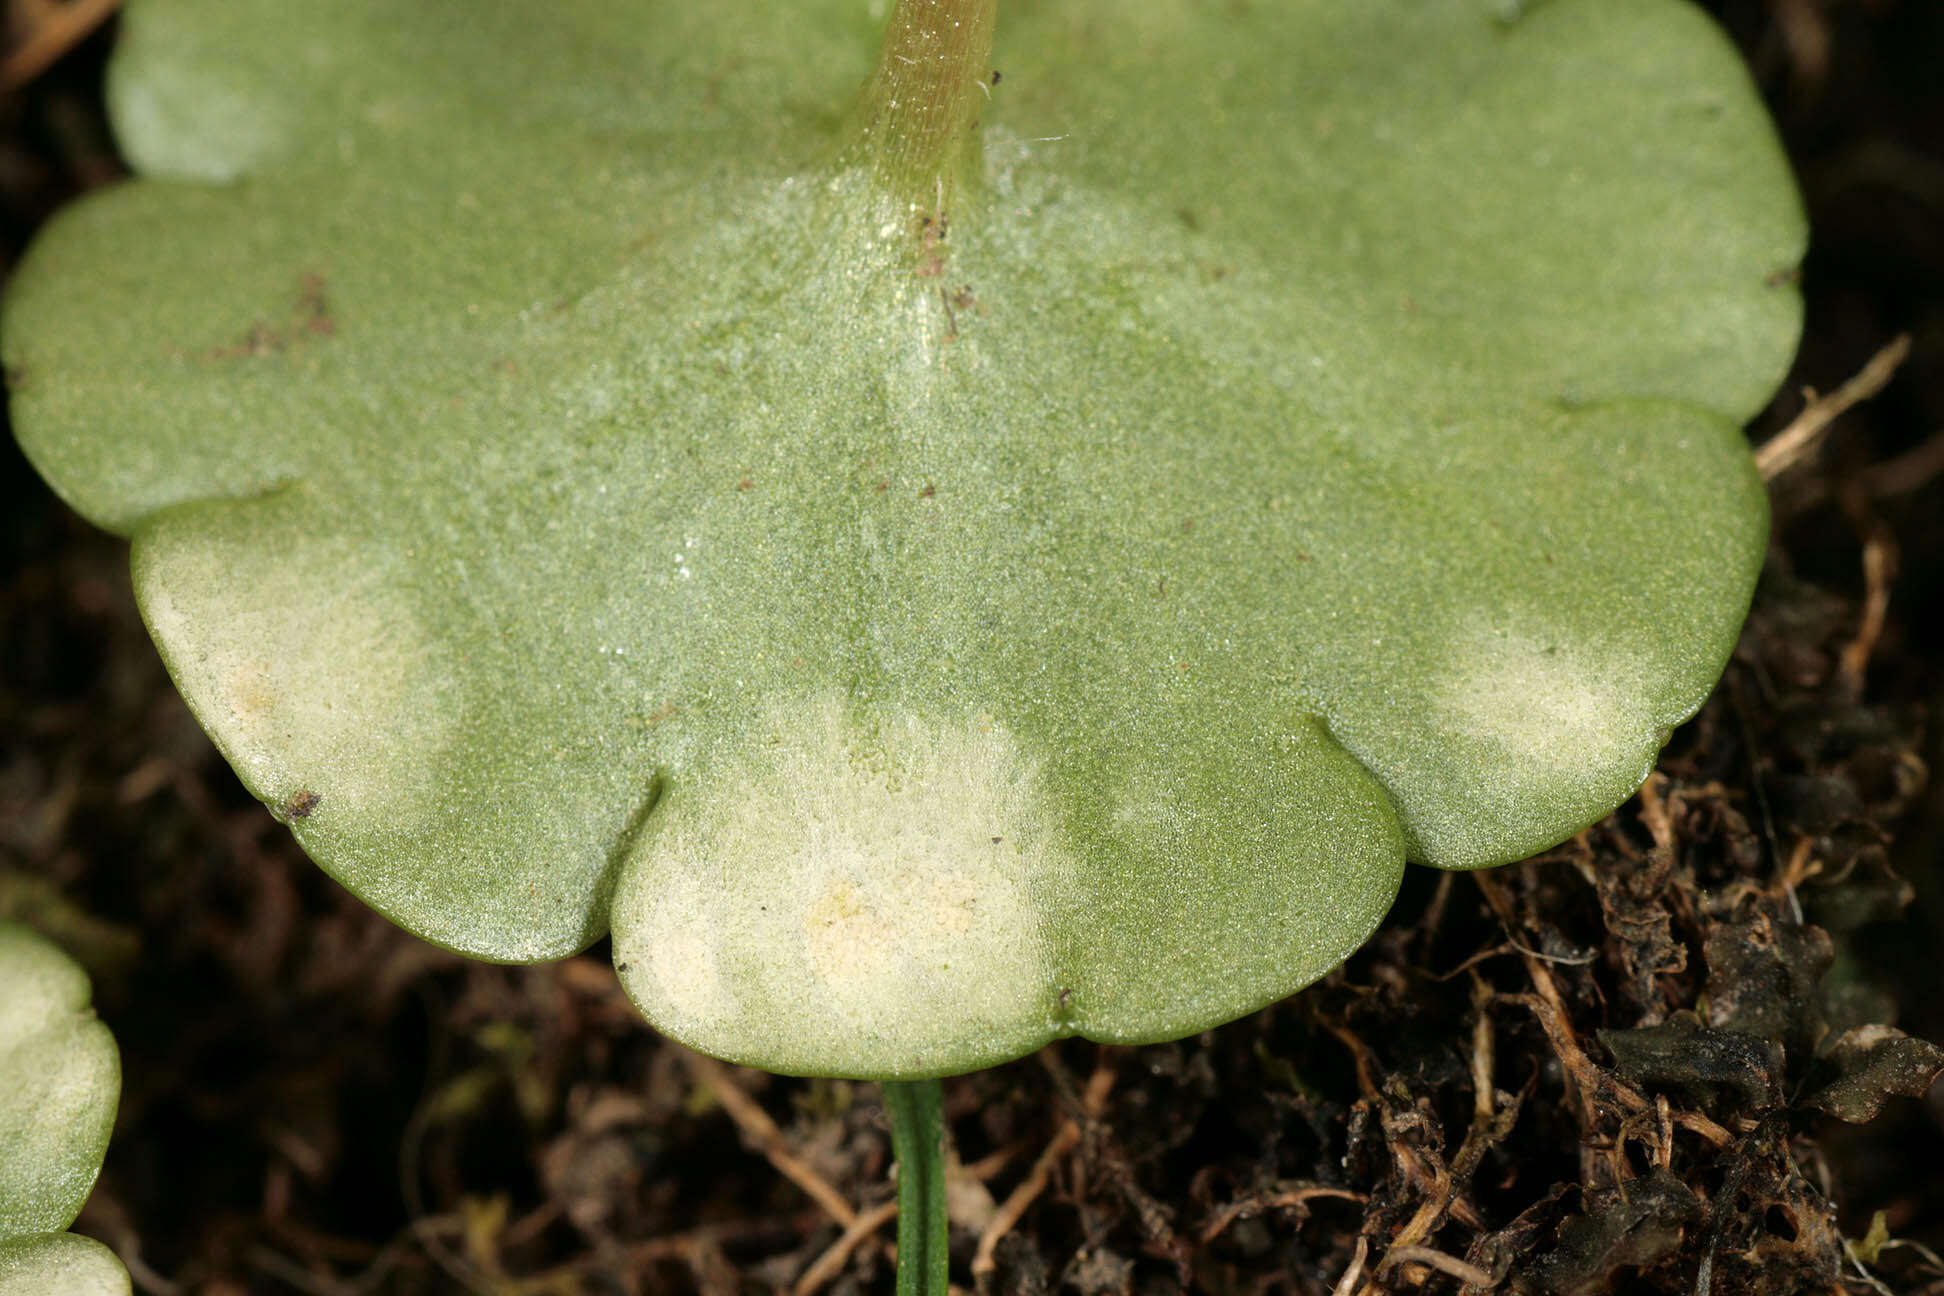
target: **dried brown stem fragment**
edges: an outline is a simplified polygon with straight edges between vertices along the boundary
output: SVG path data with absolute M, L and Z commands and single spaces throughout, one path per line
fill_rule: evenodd
M 1226 1204 L 1213 1214 L 1196 1239 L 1199 1245 L 1206 1246 L 1217 1238 L 1236 1220 L 1266 1210 L 1306 1206 L 1309 1201 L 1317 1199 L 1335 1199 L 1367 1204 L 1368 1195 L 1344 1188 L 1315 1184 L 1300 1184 L 1266 1196 L 1243 1198 Z
M 893 1199 L 861 1214 L 840 1236 L 800 1277 L 792 1289 L 792 1296 L 812 1296 L 839 1275 L 857 1247 L 898 1215 L 898 1203 Z
M 1045 1191 L 1057 1166 L 1081 1141 L 1083 1133 L 1079 1119 L 1066 1118 L 1024 1179 L 1003 1201 L 979 1239 L 971 1267 L 974 1278 L 982 1290 L 989 1285 L 997 1268 L 996 1253 L 999 1242 L 1016 1227 L 1032 1203 Z M 1080 1119 L 1091 1125 L 1099 1120 L 1117 1077 L 1118 1051 L 1104 1047 L 1082 1097 Z M 1058 1078 L 1062 1071 L 1053 1055 L 1042 1050 L 1042 1060 Z
M 1868 666 L 1887 623 L 1892 587 L 1897 575 L 1898 553 L 1895 538 L 1872 510 L 1866 491 L 1859 488 L 1844 492 L 1845 510 L 1863 539 L 1862 564 L 1865 581 L 1865 598 L 1857 633 L 1840 651 L 1837 676 L 1850 697 L 1862 697 Z
M 1800 414 L 1782 431 L 1763 444 L 1755 453 L 1757 467 L 1765 481 L 1772 481 L 1811 453 L 1835 419 L 1852 407 L 1882 391 L 1909 353 L 1911 338 L 1904 333 L 1877 352 L 1861 371 L 1826 396 L 1814 396 Z
M 732 1081 L 727 1067 L 713 1059 L 683 1049 L 681 1059 L 695 1081 L 709 1089 L 741 1132 L 746 1144 L 763 1155 L 781 1173 L 799 1187 L 847 1231 L 858 1223 L 859 1213 L 838 1190 L 790 1150 L 779 1128 L 753 1099 Z
M 1423 1265 L 1441 1271 L 1473 1286 L 1489 1286 L 1492 1280 L 1490 1274 L 1476 1266 L 1428 1247 L 1414 1245 L 1392 1246 L 1379 1267 L 1380 1274 L 1397 1265 L 1410 1264 Z
M 1033 1202 L 1044 1192 L 1058 1163 L 1080 1142 L 1081 1132 L 1078 1123 L 1070 1119 L 1064 1121 L 1027 1176 L 1000 1205 L 991 1223 L 979 1239 L 971 1268 L 976 1283 L 986 1284 L 997 1269 L 996 1252 L 998 1244 L 1019 1222 Z
M 34 25 L 25 39 L 0 62 L 0 92 L 13 92 L 30 83 L 82 41 L 120 8 L 121 0 L 71 0 L 63 5 L 36 6 Z

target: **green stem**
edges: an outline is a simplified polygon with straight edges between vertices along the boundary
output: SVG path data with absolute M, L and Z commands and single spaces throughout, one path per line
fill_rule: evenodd
M 876 70 L 863 90 L 852 131 L 851 155 L 866 160 L 912 209 L 937 213 L 946 211 L 962 175 L 976 175 L 979 116 L 990 96 L 988 83 L 997 0 L 896 0 Z
M 938 1079 L 883 1083 L 883 1098 L 889 1113 L 894 1155 L 899 1168 L 897 1296 L 946 1296 L 948 1289 L 948 1235 L 945 1196 L 945 1154 L 941 1087 Z

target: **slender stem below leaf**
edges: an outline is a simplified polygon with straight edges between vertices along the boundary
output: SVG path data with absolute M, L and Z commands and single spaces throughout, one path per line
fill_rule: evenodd
M 941 1085 L 936 1079 L 883 1083 L 883 1098 L 889 1113 L 894 1155 L 899 1168 L 899 1188 L 897 1296 L 948 1296 L 948 1231 L 945 1198 L 945 1156 Z

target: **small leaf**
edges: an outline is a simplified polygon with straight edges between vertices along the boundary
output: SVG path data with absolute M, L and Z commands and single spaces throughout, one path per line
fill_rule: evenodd
M 1815 925 L 1791 923 L 1763 910 L 1754 910 L 1710 928 L 1703 949 L 1708 972 L 1706 990 L 1710 1025 L 1777 1042 L 1801 1057 L 1810 1055 L 1824 1034 L 1823 982 L 1835 956 L 1828 934 Z
M 1556 1296 L 1590 1296 L 1611 1290 L 1616 1271 L 1649 1269 L 1676 1253 L 1689 1229 L 1705 1218 L 1705 1210 L 1690 1188 L 1668 1172 L 1657 1168 L 1612 1188 L 1588 1192 L 1584 1212 L 1561 1223 L 1557 1246 L 1529 1266 L 1541 1289 Z
M 87 975 L 51 943 L 18 924 L 0 922 L 0 1245 L 64 1230 L 77 1216 L 99 1172 L 115 1116 L 119 1092 L 119 1057 L 112 1037 L 90 1010 Z
M 132 1287 L 128 1273 L 110 1249 L 94 1239 L 70 1233 L 56 1233 L 0 1242 L 0 1296 L 131 1296 Z
M 1774 1107 L 1780 1100 L 1783 1065 L 1782 1047 L 1776 1042 L 1753 1035 L 1703 1026 L 1692 1014 L 1681 1013 L 1662 1024 L 1625 1030 L 1599 1030 L 1598 1039 L 1614 1057 L 1616 1071 L 1626 1079 L 1651 1091 L 1668 1091 L 1695 1105 L 1715 1110 L 1728 1109 L 1758 1112 Z
M 1885 1212 L 1879 1210 L 1874 1212 L 1864 1238 L 1845 1242 L 1846 1249 L 1853 1260 L 1866 1267 L 1876 1266 L 1881 1252 L 1892 1237 L 1889 1229 Z
M 1856 1027 L 1842 1034 L 1822 1060 L 1837 1071 L 1836 1078 L 1808 1099 L 1809 1105 L 1850 1123 L 1861 1124 L 1872 1120 L 1892 1096 L 1922 1098 L 1944 1070 L 1944 1049 L 1885 1025 Z

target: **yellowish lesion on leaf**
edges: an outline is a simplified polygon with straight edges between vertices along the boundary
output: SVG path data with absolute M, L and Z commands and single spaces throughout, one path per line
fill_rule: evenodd
M 1002 727 L 988 720 L 937 721 L 908 712 L 876 717 L 837 697 L 779 708 L 755 728 L 764 738 L 744 747 L 689 798 L 677 786 L 628 870 L 613 908 L 616 955 L 630 992 L 661 1028 L 708 1051 L 789 1071 L 834 1066 L 852 1073 L 914 1070 L 980 1036 L 1006 1041 L 994 1054 L 1017 1052 L 1047 1032 L 1056 1000 L 1040 892 L 1063 876 L 1058 845 L 1044 820 L 1037 765 Z
M 1591 642 L 1562 630 L 1547 632 L 1542 618 L 1532 616 L 1519 631 L 1476 622 L 1460 626 L 1444 639 L 1428 675 L 1423 711 L 1411 721 L 1421 730 L 1415 759 L 1394 763 L 1382 773 L 1414 842 L 1414 856 L 1440 866 L 1464 868 L 1503 863 L 1557 843 L 1533 833 L 1528 825 L 1546 818 L 1537 808 L 1557 801 L 1566 787 L 1589 805 L 1620 801 L 1647 776 L 1671 718 L 1656 714 L 1646 656 L 1618 644 Z M 1586 793 L 1587 771 L 1605 771 L 1598 792 Z M 1454 776 L 1453 768 L 1487 772 Z
M 1512 760 L 1558 773 L 1612 760 L 1650 727 L 1636 715 L 1638 691 L 1627 688 L 1632 671 L 1622 655 L 1594 649 L 1564 633 L 1548 639 L 1515 632 L 1502 634 L 1473 630 L 1452 639 L 1434 703 L 1439 719 L 1450 729 L 1498 747 Z
M 454 705 L 440 690 L 441 672 L 427 668 L 437 648 L 411 601 L 384 580 L 385 561 L 356 542 L 318 534 L 266 544 L 229 544 L 227 536 L 164 524 L 143 539 L 142 567 L 151 572 L 167 569 L 168 578 L 142 581 L 144 612 L 158 641 L 175 648 L 169 663 L 180 687 L 252 791 L 275 806 L 302 792 L 320 816 L 339 809 L 408 815 L 419 811 L 457 718 Z M 286 598 L 265 599 L 264 589 L 288 590 Z M 231 506 L 245 511 L 270 505 Z

